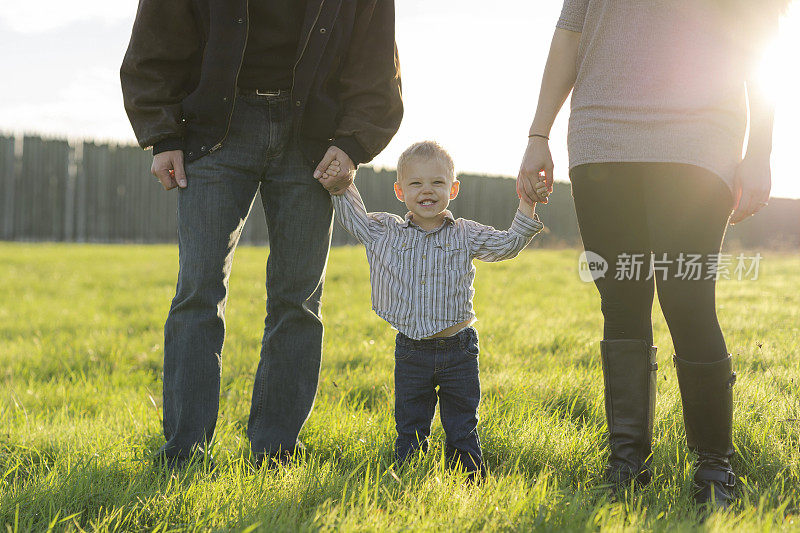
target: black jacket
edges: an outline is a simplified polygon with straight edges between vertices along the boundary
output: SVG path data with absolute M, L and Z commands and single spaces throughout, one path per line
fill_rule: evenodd
M 154 153 L 182 148 L 188 162 L 220 148 L 225 140 L 236 96 L 236 82 L 247 40 L 247 0 L 140 0 L 129 46 L 120 71 L 125 107 L 140 145 L 145 149 L 153 145 Z M 370 161 L 385 147 L 397 131 L 403 114 L 399 64 L 394 35 L 394 0 L 308 0 L 294 72 L 292 103 L 295 114 L 295 134 L 308 158 L 315 164 L 332 144 L 345 151 L 356 164 Z

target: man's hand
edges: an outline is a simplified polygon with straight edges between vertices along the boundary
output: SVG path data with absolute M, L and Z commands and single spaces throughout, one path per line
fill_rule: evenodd
M 318 180 L 328 192 L 334 195 L 341 195 L 353 182 L 355 174 L 355 165 L 347 154 L 343 151 L 335 146 L 331 146 L 317 167 L 314 173 L 314 178 Z
M 553 163 L 547 140 L 533 136 L 530 140 L 526 149 L 517 179 L 517 193 L 519 198 L 531 205 L 537 202 L 547 204 L 547 196 L 537 195 L 537 185 L 542 178 L 548 191 L 552 192 L 553 180 Z
M 177 187 L 186 188 L 187 184 L 187 180 L 184 169 L 182 150 L 174 150 L 159 153 L 154 156 L 151 168 L 151 172 L 161 183 L 165 190 L 169 190 Z
M 734 204 L 735 209 L 730 219 L 730 224 L 735 224 L 754 214 L 767 205 L 771 188 L 771 173 L 769 157 L 745 157 L 738 166 L 735 173 L 734 182 L 735 197 Z

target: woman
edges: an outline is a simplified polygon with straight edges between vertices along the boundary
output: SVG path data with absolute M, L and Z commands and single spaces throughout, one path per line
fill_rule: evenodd
M 776 27 L 780 7 L 776 3 L 723 0 L 677 0 L 663 3 L 650 0 L 566 0 L 554 35 L 525 155 L 517 182 L 518 194 L 529 202 L 540 201 L 533 188 L 541 172 L 552 185 L 553 165 L 548 144 L 549 133 L 557 112 L 573 89 L 568 139 L 572 189 L 583 246 L 608 261 L 609 274 L 596 280 L 605 324 L 601 350 L 610 451 L 605 478 L 616 489 L 648 483 L 651 477 L 651 446 L 656 387 L 656 348 L 653 344 L 651 313 L 655 285 L 673 341 L 688 447 L 697 453 L 694 487 L 695 501 L 726 509 L 733 496 L 732 391 L 735 375 L 715 311 L 715 276 L 717 260 L 727 224 L 739 222 L 767 204 L 771 182 L 769 161 L 774 110 L 757 85 L 753 75 L 763 40 Z M 742 153 L 749 102 L 750 131 L 744 159 Z

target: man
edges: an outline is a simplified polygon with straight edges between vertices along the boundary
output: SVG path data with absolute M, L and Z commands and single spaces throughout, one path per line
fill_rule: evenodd
M 338 178 L 342 190 L 352 182 L 356 166 L 374 158 L 397 132 L 402 116 L 399 66 L 394 36 L 394 0 L 249 0 L 140 0 L 131 40 L 120 71 L 126 109 L 141 147 L 154 147 L 153 173 L 167 190 L 178 187 L 178 231 L 180 266 L 177 288 L 165 326 L 164 401 L 164 431 L 167 442 L 158 453 L 159 461 L 181 467 L 195 452 L 207 453 L 218 415 L 221 357 L 225 329 L 224 314 L 233 253 L 255 196 L 260 189 L 270 238 L 270 252 L 267 264 L 267 314 L 247 433 L 258 466 L 266 459 L 285 461 L 300 445 L 297 436 L 313 405 L 320 367 L 322 332 L 320 302 L 332 227 L 332 208 L 329 193 L 314 179 L 335 159 L 343 166 Z

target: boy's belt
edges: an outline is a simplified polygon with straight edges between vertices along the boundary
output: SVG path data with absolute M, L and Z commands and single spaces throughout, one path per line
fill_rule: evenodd
M 411 338 L 399 331 L 396 337 L 396 344 L 404 346 L 414 349 L 429 350 L 447 348 L 451 348 L 459 346 L 464 342 L 468 341 L 470 337 L 477 334 L 473 326 L 468 326 L 454 335 L 449 337 L 431 338 L 416 340 Z

